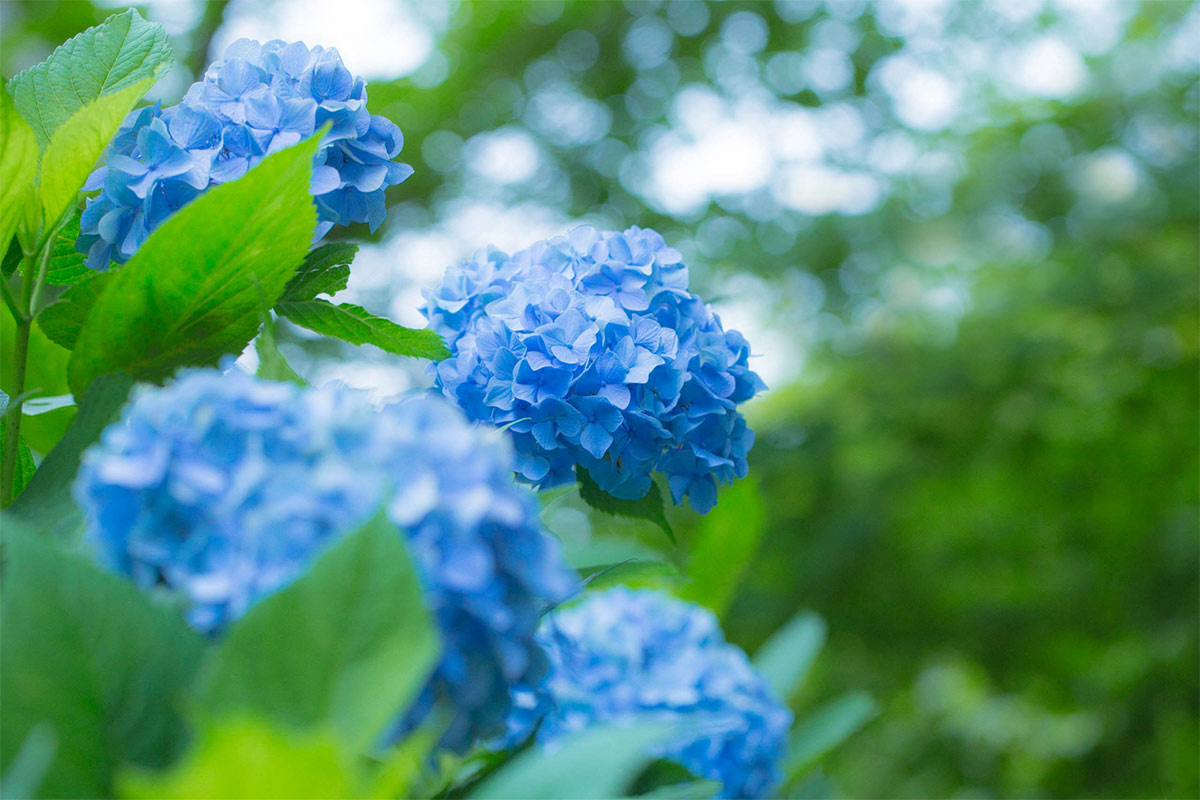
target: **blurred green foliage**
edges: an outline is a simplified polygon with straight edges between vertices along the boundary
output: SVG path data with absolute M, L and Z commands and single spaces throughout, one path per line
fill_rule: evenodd
M 1072 12 L 1065 4 L 978 2 L 939 6 L 919 24 L 888 2 L 494 2 L 454 4 L 427 67 L 394 82 L 371 81 L 371 106 L 401 124 L 414 177 L 391 191 L 392 213 L 379 238 L 443 223 L 464 200 L 539 207 L 606 225 L 653 225 L 686 253 L 697 280 L 718 292 L 741 286 L 795 369 L 750 411 L 760 435 L 750 466 L 763 492 L 764 537 L 724 615 L 729 637 L 753 650 L 800 608 L 813 608 L 828 622 L 829 642 L 797 701 L 799 707 L 855 689 L 870 690 L 882 713 L 824 765 L 835 790 L 851 796 L 1197 797 L 1200 534 L 1198 530 L 1198 293 L 1197 66 L 1200 11 L 1187 2 L 1101 3 Z M 680 125 L 683 95 L 719 100 L 715 119 L 755 124 L 798 113 L 818 132 L 819 146 L 784 134 L 774 148 L 818 147 L 813 159 L 835 175 L 799 200 L 779 187 L 718 188 L 692 203 L 672 202 L 657 178 L 655 155 Z M 5 75 L 44 56 L 50 46 L 106 15 L 89 3 L 5 2 L 0 59 Z M 1074 41 L 1087 80 L 1072 92 L 1014 90 L 1020 55 L 1049 37 Z M 950 112 L 940 121 L 914 116 L 892 74 L 913 60 L 951 81 Z M 490 132 L 515 131 L 534 144 L 536 164 L 519 179 L 497 180 L 477 163 Z M 194 75 L 225 4 L 209 2 L 175 46 Z M 716 535 L 737 520 L 716 517 L 701 531 L 687 514 L 671 518 L 685 542 Z M 875 196 L 853 207 L 819 206 L 851 177 Z M 732 590 L 705 562 L 693 576 L 721 588 L 708 602 L 723 606 Z M 741 100 L 758 103 L 768 116 L 742 118 Z M 1042 68 L 1052 78 L 1070 73 L 1071 58 Z M 1112 37 L 1086 26 L 1113 14 Z M 807 59 L 817 52 L 834 66 L 821 72 Z M 288 3 L 274 2 L 263 13 L 288 16 Z M 716 160 L 747 155 L 714 149 Z

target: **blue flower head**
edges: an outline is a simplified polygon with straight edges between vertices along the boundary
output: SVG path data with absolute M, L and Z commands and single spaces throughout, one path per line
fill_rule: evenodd
M 407 723 L 415 722 L 432 703 L 441 702 L 455 710 L 444 744 L 459 750 L 503 730 L 511 685 L 539 680 L 546 661 L 533 636 L 543 610 L 573 594 L 578 580 L 563 561 L 557 541 L 540 528 L 536 498 L 513 483 L 508 445 L 498 433 L 470 425 L 457 410 L 434 395 L 413 396 L 375 411 L 361 393 L 335 386 L 313 389 L 258 380 L 235 369 L 224 375 L 215 370 L 186 371 L 169 387 L 139 389 L 122 417 L 85 456 L 74 492 L 90 523 L 86 536 L 105 563 L 146 589 L 166 586 L 185 601 L 187 619 L 196 629 L 216 634 L 261 598 L 298 577 L 324 547 L 365 521 L 386 499 L 388 516 L 404 531 L 443 639 L 443 659 Z
M 551 661 L 550 673 L 539 686 L 517 688 L 509 732 L 514 740 L 525 738 L 536 725 L 538 742 L 552 748 L 561 738 L 596 723 L 618 724 L 647 719 L 676 723 L 683 734 L 655 754 L 685 767 L 695 775 L 721 783 L 720 797 L 763 797 L 777 785 L 792 715 L 739 648 L 725 641 L 714 616 L 708 611 L 660 592 L 615 587 L 547 616 L 537 633 Z
M 403 137 L 398 127 L 383 117 L 368 113 L 365 83 L 346 70 L 336 49 L 242 39 L 229 46 L 223 59 L 212 64 L 201 81 L 193 84 L 179 104 L 165 109 L 153 105 L 130 113 L 109 147 L 104 165 L 95 171 L 84 188 L 102 191 L 86 203 L 77 248 L 88 255 L 88 266 L 105 270 L 110 261 L 127 262 L 158 224 L 208 187 L 237 179 L 267 155 L 295 144 L 328 123 L 331 127 L 315 159 L 311 188 L 318 208 L 318 240 L 334 225 L 367 222 L 373 232 L 385 219 L 385 188 L 403 182 L 413 171 L 409 165 L 392 161 L 402 150 Z
M 601 488 L 622 499 L 637 499 L 648 493 L 655 470 L 665 474 L 675 503 L 687 500 L 703 514 L 715 504 L 718 485 L 745 476 L 753 436 L 737 406 L 766 387 L 748 365 L 749 345 L 737 331 L 725 331 L 718 317 L 688 289 L 688 271 L 680 255 L 654 231 L 632 227 L 623 232 L 604 232 L 585 226 L 510 255 L 492 249 L 449 269 L 439 287 L 425 293 L 424 315 L 449 346 L 453 355 L 432 367 L 437 387 L 472 418 L 508 428 L 516 448 L 518 474 L 540 488 L 570 482 L 575 465 L 582 465 Z

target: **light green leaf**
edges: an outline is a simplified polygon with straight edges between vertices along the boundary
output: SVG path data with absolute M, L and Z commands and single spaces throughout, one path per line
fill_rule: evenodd
M 79 214 L 74 214 L 63 226 L 56 235 L 52 244 L 47 264 L 46 283 L 50 285 L 63 286 L 72 285 L 89 276 L 99 274 L 86 266 L 86 256 L 76 250 L 76 242 L 80 234 Z
M 103 429 L 117 417 L 126 400 L 134 382 L 126 376 L 114 375 L 101 378 L 93 382 L 80 403 L 78 412 L 60 442 L 47 455 L 23 492 L 6 511 L 6 516 L 60 541 L 71 541 L 82 529 L 82 516 L 72 498 L 71 491 L 83 451 L 98 439 Z
M 324 725 L 334 729 L 355 752 L 365 750 L 422 689 L 437 660 L 440 646 L 434 622 L 424 606 L 422 589 L 399 530 L 381 513 L 325 553 L 306 574 L 290 586 L 262 600 L 228 633 L 205 673 L 201 694 L 203 708 L 211 713 L 257 712 L 300 731 Z
M 600 726 L 587 729 L 567 739 L 554 752 L 546 753 L 536 746 L 522 753 L 471 793 L 471 797 L 492 799 L 525 798 L 529 800 L 570 800 L 621 796 L 637 776 L 653 759 L 651 753 L 654 747 L 668 740 L 675 732 L 674 726 L 647 722 L 636 726 Z
M 278 348 L 276 337 L 276 323 L 268 313 L 256 343 L 255 347 L 259 360 L 259 364 L 256 375 L 267 380 L 291 382 L 301 385 L 306 385 L 306 381 L 292 369 Z
M 123 371 L 141 380 L 162 381 L 181 366 L 214 364 L 222 355 L 240 352 L 256 333 L 263 313 L 273 305 L 307 252 L 317 217 L 309 191 L 312 160 L 321 138 L 319 133 L 304 142 L 270 156 L 238 180 L 212 188 L 166 220 L 115 275 L 96 302 L 81 331 L 69 365 L 70 386 L 77 397 L 97 375 Z
M 85 181 L 106 149 L 124 119 L 154 82 L 151 77 L 115 92 L 99 96 L 81 108 L 55 130 L 42 159 L 38 192 L 46 225 L 54 225 L 74 203 Z
M 0 252 L 6 252 L 22 216 L 22 204 L 32 201 L 31 189 L 36 176 L 38 161 L 38 146 L 33 131 L 18 112 L 7 91 L 2 91 L 0 99 Z
M 677 544 L 674 533 L 665 515 L 665 505 L 661 491 L 656 483 L 652 482 L 649 492 L 642 498 L 635 500 L 626 500 L 617 498 L 601 489 L 582 466 L 576 465 L 576 474 L 580 484 L 580 496 L 592 508 L 611 515 L 648 521 L 660 528 L 668 537 L 673 544 Z
M 797 614 L 785 625 L 774 633 L 760 648 L 754 658 L 754 665 L 767 680 L 780 697 L 786 699 L 793 695 L 803 681 L 817 655 L 825 643 L 827 630 L 824 620 L 815 613 L 805 611 Z
M 142 18 L 136 10 L 130 9 L 78 34 L 57 48 L 45 61 L 19 74 L 7 83 L 16 107 L 29 123 L 41 147 L 46 146 L 55 131 L 87 104 L 103 95 L 110 94 L 147 80 L 151 84 L 167 72 L 173 61 L 170 46 L 163 28 Z
M 39 789 L 43 797 L 112 797 L 112 775 L 118 764 L 129 762 L 157 769 L 171 762 L 187 736 L 177 710 L 201 658 L 204 643 L 174 612 L 155 606 L 130 583 L 37 538 L 6 527 L 3 535 L 4 567 L 0 622 L 5 637 L 0 659 L 4 679 L 0 684 L 0 762 L 8 766 L 34 727 L 47 723 L 58 742 L 53 761 Z
M 792 733 L 789 743 L 789 751 L 785 761 L 784 770 L 788 782 L 795 780 L 827 753 L 850 736 L 878 714 L 878 705 L 866 692 L 852 692 L 830 703 L 799 723 Z
M 172 770 L 157 775 L 138 771 L 126 771 L 118 776 L 117 785 L 123 798 L 219 798 L 256 800 L 260 798 L 342 798 L 355 796 L 356 775 L 353 762 L 344 754 L 335 738 L 328 732 L 297 735 L 273 727 L 263 720 L 241 718 L 224 720 L 207 728 L 196 746 Z
M 322 245 L 312 250 L 294 276 L 287 284 L 281 299 L 285 301 L 303 301 L 315 299 L 320 294 L 332 295 L 341 290 L 346 288 L 350 273 L 350 266 L 358 250 L 358 245 L 345 242 L 335 242 Z
M 765 517 L 762 496 L 754 479 L 743 479 L 723 491 L 715 508 L 700 519 L 686 572 L 692 582 L 684 591 L 685 599 L 706 606 L 719 615 L 725 611 L 757 551 L 763 535 Z
M 68 350 L 73 349 L 84 324 L 90 311 L 108 283 L 116 277 L 116 272 L 94 272 L 68 289 L 54 302 L 41 309 L 36 318 L 37 323 L 48 339 Z
M 440 336 L 432 330 L 406 328 L 386 319 L 374 316 L 361 307 L 346 303 L 336 305 L 326 300 L 315 299 L 306 301 L 284 301 L 276 304 L 276 310 L 291 321 L 312 331 L 357 345 L 370 344 L 396 355 L 433 359 L 440 359 L 450 355 Z

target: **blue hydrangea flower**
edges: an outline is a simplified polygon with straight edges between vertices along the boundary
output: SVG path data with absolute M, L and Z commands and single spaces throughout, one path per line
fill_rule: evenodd
M 217 633 L 261 598 L 295 579 L 338 535 L 358 527 L 389 497 L 387 514 L 406 534 L 431 607 L 439 622 L 445 648 L 442 661 L 409 722 L 415 721 L 436 701 L 456 710 L 444 744 L 459 750 L 503 730 L 511 685 L 538 680 L 546 661 L 533 636 L 543 611 L 574 593 L 578 580 L 565 564 L 557 541 L 539 526 L 537 499 L 513 483 L 509 447 L 498 432 L 470 425 L 457 410 L 435 395 L 413 396 L 375 411 L 362 393 L 335 386 L 313 389 L 259 380 L 235 369 L 224 375 L 215 370 L 186 371 L 169 387 L 139 389 L 119 422 L 106 429 L 100 442 L 86 453 L 74 491 L 89 520 L 87 538 L 105 563 L 147 590 L 165 586 L 184 600 L 188 622 L 204 632 Z
M 384 190 L 403 181 L 414 172 L 409 165 L 392 161 L 402 150 L 403 137 L 398 127 L 385 118 L 367 112 L 365 82 L 345 69 L 337 50 L 275 40 L 262 44 L 244 38 L 232 44 L 175 107 L 146 107 L 130 114 L 111 143 L 103 166 L 93 172 L 84 188 L 101 192 L 87 202 L 77 246 L 93 269 L 106 269 L 110 261 L 126 262 L 160 222 L 210 186 L 237 179 L 267 155 L 295 144 L 330 122 L 331 126 L 316 157 L 311 188 L 318 208 L 318 240 L 334 225 L 367 222 L 373 232 L 385 218 Z
M 722 783 L 720 797 L 763 797 L 777 785 L 792 715 L 739 648 L 725 641 L 714 616 L 706 610 L 657 591 L 633 590 L 621 586 L 585 597 L 581 602 L 547 616 L 537 633 L 553 665 L 546 679 L 534 689 L 525 686 L 514 690 L 515 709 L 509 721 L 511 739 L 522 740 L 537 726 L 537 741 L 550 748 L 563 737 L 597 723 L 617 724 L 648 719 L 677 723 L 684 735 L 655 754 L 684 766 L 695 775 Z
M 508 256 L 494 248 L 447 270 L 440 286 L 425 292 L 424 316 L 449 345 L 452 356 L 431 367 L 437 387 L 474 419 L 508 427 L 516 448 L 518 474 L 540 488 L 571 481 L 574 465 L 582 465 L 603 490 L 623 499 L 637 499 L 649 492 L 654 470 L 666 474 L 673 499 L 705 513 L 715 504 L 718 485 L 744 476 L 754 436 L 737 407 L 766 387 L 748 365 L 749 345 L 737 331 L 725 331 L 718 317 L 689 289 L 688 271 L 680 254 L 653 231 L 634 227 L 622 232 L 602 232 L 586 225 Z

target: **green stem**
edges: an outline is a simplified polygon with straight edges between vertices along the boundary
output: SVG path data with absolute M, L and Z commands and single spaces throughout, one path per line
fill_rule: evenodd
M 38 293 L 35 281 L 29 279 L 35 254 L 26 252 L 22 267 L 23 283 L 22 292 L 25 309 L 17 320 L 13 359 L 13 409 L 6 422 L 6 432 L 3 449 L 0 458 L 0 505 L 7 506 L 14 500 L 14 481 L 19 454 L 21 411 L 25 389 L 27 360 L 32 319 L 29 311 L 33 297 Z

